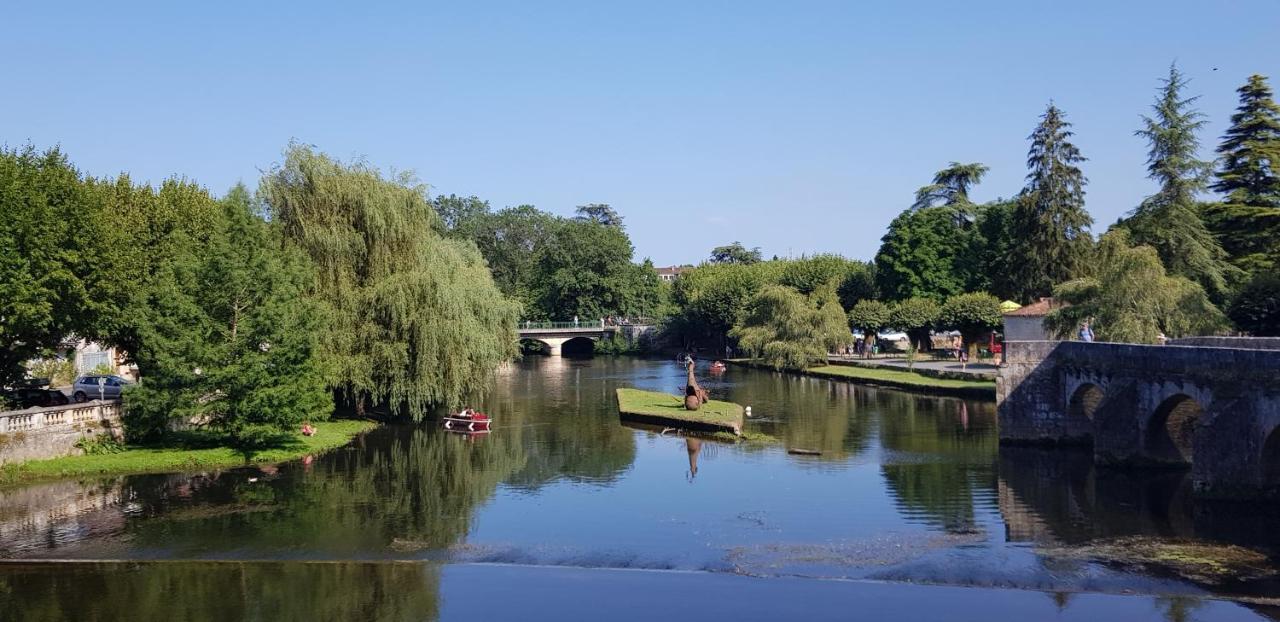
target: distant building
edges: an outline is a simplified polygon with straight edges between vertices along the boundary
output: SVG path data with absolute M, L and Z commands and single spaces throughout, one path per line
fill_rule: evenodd
M 1051 311 L 1061 306 L 1051 298 L 1040 298 L 1038 301 L 1003 314 L 1004 324 L 1003 333 L 1005 341 L 1036 341 L 1055 340 L 1044 324 L 1045 317 Z
M 668 267 L 655 268 L 660 280 L 664 282 L 673 282 L 684 272 L 692 268 L 692 266 L 672 266 Z

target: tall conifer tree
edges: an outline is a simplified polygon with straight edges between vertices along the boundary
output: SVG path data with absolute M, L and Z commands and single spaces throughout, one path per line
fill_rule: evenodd
M 1218 237 L 1236 265 L 1251 271 L 1264 271 L 1272 265 L 1266 253 L 1271 249 L 1280 247 L 1280 107 L 1274 101 L 1272 92 L 1264 76 L 1254 75 L 1239 89 L 1240 103 L 1217 151 L 1221 156 L 1221 167 L 1216 173 L 1216 180 L 1212 188 L 1226 195 L 1223 203 L 1207 205 L 1202 214 L 1208 226 Z
M 1083 263 L 1092 243 L 1088 229 L 1093 222 L 1084 205 L 1086 179 L 1077 164 L 1086 160 L 1070 140 L 1073 135 L 1062 111 L 1051 103 L 1042 117 L 1040 123 L 1029 137 L 1031 144 L 1027 159 L 1028 168 L 1027 185 L 1017 199 L 1013 217 L 1012 252 L 1016 258 L 1011 267 L 1017 274 L 1013 281 L 1017 296 L 1026 301 L 1048 295 L 1055 285 L 1079 276 Z
M 1217 151 L 1222 156 L 1221 168 L 1216 174 L 1217 180 L 1213 185 L 1213 189 L 1226 194 L 1226 203 L 1230 204 L 1280 208 L 1280 106 L 1274 101 L 1272 92 L 1264 76 L 1252 75 L 1246 84 L 1238 89 L 1240 104 Z
M 1143 116 L 1144 127 L 1134 133 L 1149 141 L 1148 171 L 1150 177 L 1160 183 L 1159 191 L 1143 201 L 1123 224 L 1131 233 L 1135 244 L 1152 246 L 1170 273 L 1187 277 L 1200 284 L 1216 302 L 1225 299 L 1229 282 L 1239 274 L 1226 260 L 1226 254 L 1213 234 L 1206 228 L 1197 211 L 1196 197 L 1206 188 L 1212 164 L 1197 158 L 1199 140 L 1195 134 L 1204 124 L 1204 115 L 1193 107 L 1197 97 L 1184 97 L 1182 93 L 1189 81 L 1172 65 L 1153 106 L 1154 116 Z

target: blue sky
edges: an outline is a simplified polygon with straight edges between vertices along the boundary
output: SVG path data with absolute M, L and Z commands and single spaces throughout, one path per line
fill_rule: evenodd
M 1 23 L 0 144 L 60 145 L 88 173 L 157 181 L 174 174 L 195 179 L 220 194 L 240 179 L 253 186 L 293 137 L 342 158 L 363 157 L 382 168 L 411 169 L 437 193 L 477 194 L 497 207 L 527 203 L 565 215 L 580 203 L 608 202 L 623 214 L 638 251 L 661 265 L 699 261 L 715 245 L 738 240 L 772 255 L 830 252 L 870 259 L 889 220 L 911 202 L 913 191 L 951 160 L 985 162 L 992 170 L 973 195 L 980 201 L 1017 193 L 1025 176 L 1026 139 L 1050 98 L 1068 113 L 1087 161 L 1088 207 L 1101 231 L 1154 189 L 1145 176 L 1145 144 L 1133 135 L 1171 61 L 1177 59 L 1208 118 L 1202 154 L 1210 156 L 1235 104 L 1235 89 L 1253 72 L 1280 78 L 1280 1 L 1276 0 L 1110 2 L 595 2 L 312 3 L 224 2 L 11 2 Z

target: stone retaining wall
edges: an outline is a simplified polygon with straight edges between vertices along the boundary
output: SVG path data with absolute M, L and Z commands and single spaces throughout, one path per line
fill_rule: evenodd
M 1169 339 L 1167 345 L 1185 346 L 1269 350 L 1280 350 L 1280 337 L 1190 337 L 1186 338 Z
M 117 439 L 122 438 L 123 433 L 120 421 L 121 407 L 120 400 L 94 401 L 71 405 L 0 412 L 0 465 L 35 460 L 83 454 L 75 445 L 81 438 L 109 435 Z

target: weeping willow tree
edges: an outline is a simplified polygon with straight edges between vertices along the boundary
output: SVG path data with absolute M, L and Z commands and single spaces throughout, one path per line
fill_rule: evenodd
M 1083 321 L 1090 321 L 1099 341 L 1139 343 L 1156 343 L 1160 334 L 1170 337 L 1212 334 L 1225 328 L 1225 317 L 1211 302 L 1199 284 L 1185 277 L 1168 275 L 1155 249 L 1149 246 L 1132 246 L 1125 229 L 1114 229 L 1100 238 L 1089 276 L 1062 283 L 1055 288 L 1054 297 L 1068 305 L 1054 310 L 1045 319 L 1046 326 L 1061 338 L 1070 338 Z
M 341 163 L 307 146 L 290 144 L 284 161 L 263 178 L 262 190 L 273 220 L 281 227 L 285 243 L 300 247 L 312 260 L 315 270 L 313 295 L 326 309 L 328 327 L 322 333 L 320 354 L 330 385 L 362 414 L 369 403 L 405 407 L 416 418 L 431 404 L 460 405 L 468 395 L 483 388 L 496 365 L 514 355 L 517 341 L 514 329 L 520 306 L 500 293 L 474 244 L 442 237 L 438 217 L 427 198 L 425 187 L 406 174 L 389 179 L 363 162 Z
M 828 286 L 806 296 L 789 287 L 778 285 L 770 285 L 761 289 L 751 302 L 744 320 L 730 332 L 731 336 L 739 340 L 740 346 L 753 357 L 757 357 L 776 369 L 801 369 L 816 364 L 825 363 L 828 352 L 853 340 L 845 314 L 838 301 L 834 286 Z

